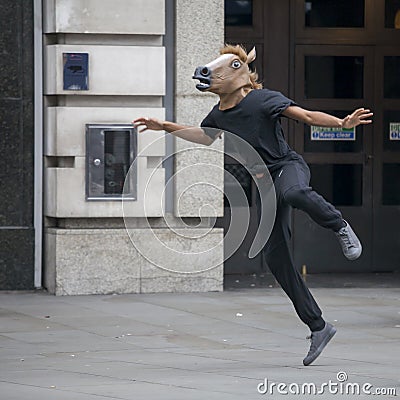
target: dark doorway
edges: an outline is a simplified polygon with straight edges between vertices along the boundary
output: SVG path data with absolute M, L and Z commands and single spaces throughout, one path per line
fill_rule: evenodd
M 293 241 L 295 262 L 299 269 L 306 264 L 309 273 L 395 271 L 400 269 L 400 137 L 400 3 L 396 0 L 321 1 L 317 0 L 256 0 L 242 1 L 226 0 L 226 42 L 243 44 L 249 49 L 255 45 L 258 53 L 255 65 L 266 87 L 283 92 L 305 108 L 325 111 L 343 117 L 360 106 L 374 110 L 374 121 L 372 125 L 356 128 L 355 137 L 350 140 L 332 141 L 315 140 L 309 127 L 291 122 L 284 126 L 289 144 L 306 159 L 312 173 L 312 186 L 337 207 L 350 222 L 361 238 L 364 250 L 361 258 L 353 263 L 344 258 L 332 233 L 319 227 L 305 213 L 295 212 L 293 222 Z M 261 267 L 260 260 L 245 260 L 246 248 L 240 250 L 243 256 L 241 272 L 254 271 Z M 237 260 L 226 260 L 225 273 L 238 272 Z

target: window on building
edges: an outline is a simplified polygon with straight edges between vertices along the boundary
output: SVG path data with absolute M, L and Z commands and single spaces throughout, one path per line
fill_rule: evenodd
M 400 205 L 400 182 L 399 178 L 400 174 L 400 164 L 396 163 L 384 163 L 382 173 L 382 205 Z
M 311 176 L 311 185 L 313 188 L 330 202 L 336 206 L 362 206 L 362 165 L 352 164 L 310 164 Z
M 305 56 L 305 92 L 306 98 L 363 98 L 363 84 L 364 58 L 361 56 Z
M 386 0 L 385 3 L 385 27 L 387 28 L 396 29 L 400 29 L 400 0 Z
M 384 56 L 384 98 L 400 98 L 400 56 Z
M 305 0 L 305 27 L 323 27 L 332 28 L 336 27 L 341 28 L 359 28 L 364 27 L 365 7 L 365 0 Z
M 225 0 L 225 26 L 251 26 L 253 22 L 253 0 Z

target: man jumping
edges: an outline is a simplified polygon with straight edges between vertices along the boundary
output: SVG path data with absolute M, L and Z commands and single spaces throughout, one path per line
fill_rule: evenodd
M 197 143 L 209 145 L 214 141 L 219 130 L 229 131 L 250 143 L 264 161 L 274 182 L 277 204 L 276 219 L 271 235 L 263 251 L 267 263 L 272 273 L 292 302 L 299 317 L 311 330 L 311 344 L 309 352 L 303 361 L 303 365 L 309 365 L 317 358 L 336 332 L 335 327 L 323 319 L 321 310 L 294 265 L 290 249 L 290 212 L 293 207 L 305 212 L 319 225 L 333 231 L 340 243 L 345 257 L 350 260 L 355 260 L 361 255 L 362 249 L 361 243 L 349 224 L 342 217 L 341 213 L 310 187 L 310 170 L 301 156 L 291 149 L 285 140 L 280 122 L 282 116 L 316 126 L 343 128 L 352 128 L 362 124 L 370 124 L 373 113 L 363 108 L 358 109 L 343 119 L 322 112 L 305 110 L 279 92 L 263 89 L 255 72 L 250 71 L 249 64 L 254 61 L 256 54 L 254 49 L 247 54 L 243 47 L 227 45 L 220 52 L 220 56 L 206 65 L 196 68 L 193 78 L 198 80 L 197 89 L 203 92 L 213 92 L 219 96 L 219 101 L 201 123 L 201 127 L 218 128 L 211 133 L 205 129 L 184 126 L 171 122 L 142 117 L 134 121 L 135 127 L 143 127 L 142 132 L 148 129 L 155 130 L 164 130 L 178 137 Z M 262 173 L 255 176 L 262 178 Z

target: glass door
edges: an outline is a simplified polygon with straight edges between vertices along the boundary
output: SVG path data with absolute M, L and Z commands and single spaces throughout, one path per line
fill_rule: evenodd
M 360 259 L 354 262 L 347 261 L 343 256 L 335 236 L 329 231 L 318 226 L 305 213 L 295 212 L 294 237 L 295 260 L 297 265 L 307 265 L 309 272 L 360 271 L 370 270 L 372 257 L 372 163 L 373 159 L 372 148 L 373 133 L 371 126 L 359 126 L 352 132 L 330 132 L 317 127 L 311 128 L 303 124 L 296 124 L 294 139 L 295 149 L 303 155 L 311 170 L 311 185 L 314 189 L 342 212 L 344 218 L 348 220 L 362 241 L 364 250 Z M 295 56 L 295 100 L 305 109 L 324 111 L 342 118 L 358 108 L 363 107 L 373 109 L 373 77 L 374 65 L 373 48 L 369 46 L 297 45 Z

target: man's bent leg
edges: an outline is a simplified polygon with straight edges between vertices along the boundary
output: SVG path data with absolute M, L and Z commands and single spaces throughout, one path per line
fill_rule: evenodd
M 328 202 L 320 195 L 314 191 L 308 186 L 294 186 L 286 191 L 283 196 L 285 202 L 293 207 L 306 212 L 316 223 L 325 228 L 331 229 L 336 232 L 345 226 L 345 224 L 341 214 L 333 205 Z
M 298 161 L 288 164 L 284 166 L 281 172 L 275 179 L 275 187 L 281 197 L 281 201 L 305 212 L 318 224 L 323 227 L 330 229 L 336 232 L 345 226 L 341 213 L 331 204 L 325 200 L 322 196 L 317 193 L 309 186 L 310 182 L 310 171 L 307 165 L 302 159 Z
M 316 222 L 323 227 L 332 229 L 337 237 L 342 248 L 343 253 L 348 260 L 355 260 L 362 254 L 362 246 L 360 241 L 348 223 L 342 219 L 341 213 L 337 210 L 321 196 L 314 191 L 309 187 L 292 187 L 284 193 L 284 201 L 293 207 L 304 211 Z
M 311 331 L 317 331 L 323 329 L 325 325 L 325 320 L 321 317 L 322 313 L 319 307 L 298 271 L 295 267 L 293 262 L 290 250 L 290 206 L 279 204 L 274 227 L 269 240 L 264 250 L 265 259 L 272 273 L 292 302 L 295 309 L 300 319 L 309 327 Z

